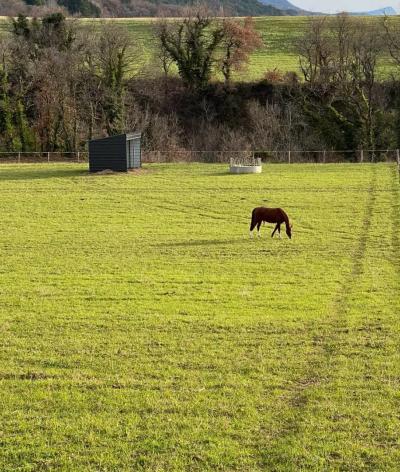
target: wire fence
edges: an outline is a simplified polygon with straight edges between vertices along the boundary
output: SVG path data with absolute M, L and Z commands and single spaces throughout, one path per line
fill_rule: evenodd
M 88 152 L 84 151 L 68 152 L 4 152 L 0 152 L 0 163 L 39 163 L 74 162 L 88 162 Z
M 371 150 L 360 150 L 310 150 L 306 151 L 300 150 L 256 150 L 234 151 L 195 151 L 185 150 L 163 151 L 146 151 L 142 153 L 142 161 L 150 163 L 187 162 L 228 163 L 239 165 L 253 165 L 259 159 L 265 163 L 329 163 L 352 162 L 395 162 L 399 163 L 399 149 Z
M 255 162 L 268 163 L 330 163 L 353 162 L 365 163 L 378 162 L 396 162 L 400 169 L 400 149 L 368 150 L 359 149 L 338 151 L 328 150 L 259 150 L 225 151 L 163 150 L 142 150 L 142 163 L 198 162 L 211 163 L 223 163 L 239 165 L 254 165 Z M 88 151 L 77 151 L 75 152 L 0 152 L 0 163 L 27 163 L 88 162 Z

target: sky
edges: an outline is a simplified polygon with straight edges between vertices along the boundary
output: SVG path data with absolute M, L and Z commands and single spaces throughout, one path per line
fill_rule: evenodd
M 295 5 L 306 10 L 330 13 L 336 13 L 342 11 L 352 11 L 356 12 L 361 11 L 367 11 L 390 6 L 394 8 L 396 11 L 400 12 L 400 4 L 399 0 L 327 0 L 289 0 Z

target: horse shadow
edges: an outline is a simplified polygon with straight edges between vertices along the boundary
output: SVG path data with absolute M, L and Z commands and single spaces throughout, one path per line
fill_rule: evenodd
M 180 247 L 184 248 L 195 247 L 201 247 L 210 246 L 208 247 L 223 245 L 229 245 L 229 246 L 242 244 L 246 241 L 250 243 L 259 241 L 263 238 L 251 238 L 248 236 L 244 236 L 240 238 L 222 239 L 218 240 L 214 239 L 188 240 L 175 242 L 163 243 L 153 245 L 151 246 L 160 248 L 165 247 Z
M 204 240 L 205 239 L 199 240 L 191 240 L 174 242 L 164 243 L 153 245 L 156 247 L 188 247 L 205 246 L 224 245 L 233 244 L 237 244 L 243 242 L 244 238 L 240 239 L 234 239 L 214 240 L 210 239 Z

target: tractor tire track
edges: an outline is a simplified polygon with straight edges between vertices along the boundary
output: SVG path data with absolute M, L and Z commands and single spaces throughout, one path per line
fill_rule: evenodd
M 397 273 L 400 278 L 400 239 L 399 235 L 400 231 L 400 173 L 395 165 L 393 169 L 393 187 L 392 196 L 393 200 L 392 205 L 392 242 L 391 240 L 393 251 L 393 263 Z
M 377 170 L 374 166 L 368 190 L 368 194 L 365 206 L 365 210 L 357 244 L 352 254 L 352 264 L 349 272 L 343 279 L 334 297 L 326 320 L 313 335 L 311 340 L 312 348 L 307 361 L 308 367 L 302 377 L 297 380 L 283 398 L 284 402 L 291 407 L 291 415 L 286 421 L 282 421 L 282 426 L 274 435 L 271 441 L 264 446 L 264 450 L 261 454 L 261 460 L 260 467 L 271 467 L 276 462 L 276 458 L 279 453 L 280 445 L 290 440 L 295 440 L 301 432 L 301 426 L 307 421 L 307 410 L 310 410 L 309 397 L 310 390 L 329 384 L 338 367 L 335 357 L 340 354 L 347 342 L 346 335 L 349 331 L 348 326 L 347 313 L 349 309 L 349 299 L 356 283 L 363 272 L 363 267 L 372 220 L 372 215 L 376 199 Z

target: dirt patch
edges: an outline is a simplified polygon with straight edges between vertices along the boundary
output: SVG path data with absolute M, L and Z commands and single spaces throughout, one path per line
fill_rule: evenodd
M 129 169 L 127 174 L 136 175 L 146 174 L 152 171 L 149 169 L 141 168 L 137 168 L 135 169 Z
M 54 375 L 47 374 L 43 372 L 33 372 L 29 371 L 24 373 L 20 373 L 4 372 L 0 373 L 0 380 L 28 380 L 33 381 L 53 379 L 57 377 Z
M 140 175 L 145 174 L 150 172 L 150 169 L 138 168 L 136 169 L 130 169 L 126 172 L 120 171 L 122 172 L 116 171 L 111 170 L 113 169 L 105 169 L 101 171 L 88 173 L 90 174 L 87 174 L 93 176 L 104 175 L 117 175 L 121 174 L 136 175 Z
M 116 174 L 119 172 L 116 172 L 110 169 L 104 169 L 104 170 L 93 173 L 93 175 L 105 175 Z

